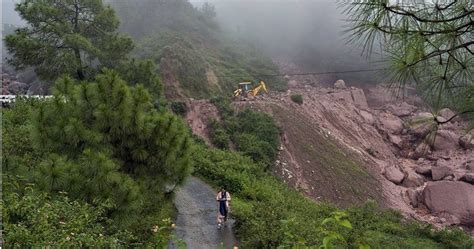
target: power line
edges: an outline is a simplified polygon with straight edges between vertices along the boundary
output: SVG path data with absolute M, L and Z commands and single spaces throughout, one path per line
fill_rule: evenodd
M 357 70 L 337 71 L 316 72 L 291 73 L 279 74 L 269 74 L 263 75 L 265 74 L 259 75 L 250 75 L 257 78 L 260 77 L 270 77 L 275 76 L 273 77 L 284 76 L 295 76 L 314 75 L 335 74 L 347 73 L 351 73 L 370 72 L 388 70 L 387 68 L 381 68 L 377 69 L 363 69 Z M 227 75 L 223 76 L 217 76 L 223 78 L 234 77 L 238 77 L 238 75 Z

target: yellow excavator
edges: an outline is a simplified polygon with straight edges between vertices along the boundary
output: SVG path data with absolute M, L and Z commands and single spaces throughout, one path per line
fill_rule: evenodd
M 259 93 L 263 91 L 268 94 L 268 90 L 264 81 L 260 81 L 259 85 L 253 88 L 251 88 L 252 83 L 250 82 L 242 82 L 238 84 L 238 89 L 234 90 L 233 95 L 235 97 L 245 97 L 243 98 L 252 97 L 256 97 Z

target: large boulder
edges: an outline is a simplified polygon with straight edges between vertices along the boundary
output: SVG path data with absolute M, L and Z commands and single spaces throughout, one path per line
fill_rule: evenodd
M 400 117 L 403 117 L 411 115 L 413 112 L 417 110 L 417 107 L 409 104 L 405 102 L 401 102 L 403 103 L 395 104 L 390 104 L 386 106 L 386 109 L 393 114 Z
M 431 170 L 432 179 L 435 181 L 437 181 L 441 180 L 446 177 L 453 174 L 451 168 L 444 166 L 436 166 L 438 167 L 433 167 Z
M 421 191 L 415 189 L 410 188 L 406 190 L 406 194 L 408 198 L 409 202 L 410 205 L 416 208 L 419 204 L 421 200 Z
M 16 81 L 12 81 L 8 86 L 8 91 L 14 94 L 25 94 L 27 92 L 28 86 L 27 84 L 20 82 Z
M 442 117 L 446 120 L 453 118 L 452 122 L 453 120 L 457 118 L 454 118 L 453 117 L 455 116 L 456 115 L 451 109 L 447 108 L 444 108 L 439 111 L 438 115 Z
M 434 144 L 433 145 L 434 150 L 439 151 L 450 151 L 454 150 L 458 148 L 459 140 L 459 136 L 454 133 L 454 132 L 446 130 L 439 130 L 436 135 Z
M 385 170 L 384 174 L 387 179 L 392 182 L 398 185 L 399 184 L 404 180 L 405 176 L 403 172 L 397 167 L 392 165 L 385 168 Z
M 375 122 L 374 118 L 372 114 L 364 110 L 360 110 L 360 114 L 361 116 L 368 124 L 373 125 Z
M 345 84 L 344 80 L 340 79 L 338 80 L 334 83 L 334 87 L 339 89 L 343 89 L 346 88 L 346 84 Z
M 423 177 L 413 171 L 408 171 L 406 176 L 402 183 L 403 186 L 408 187 L 418 187 L 423 185 L 424 183 L 425 182 Z
M 401 119 L 393 115 L 387 113 L 383 113 L 378 117 L 381 125 L 379 128 L 384 130 L 392 134 L 400 134 L 403 129 L 403 123 Z
M 474 173 L 467 173 L 465 174 L 458 180 L 462 181 L 472 184 L 474 184 Z
M 433 114 L 426 112 L 422 112 L 424 113 L 419 113 L 410 119 L 409 124 L 409 133 L 412 134 L 417 137 L 422 138 L 426 137 L 426 135 L 434 129 L 436 125 Z
M 333 98 L 337 100 L 342 100 L 349 103 L 353 103 L 353 101 L 351 93 L 348 91 L 342 91 L 338 92 L 332 93 Z
M 429 165 L 417 165 L 415 168 L 415 172 L 422 175 L 431 177 L 432 171 L 432 167 Z
M 402 142 L 403 142 L 401 138 L 399 137 L 401 136 L 395 135 L 389 135 L 389 138 L 390 142 L 391 142 L 399 148 L 401 149 L 402 147 Z
M 474 140 L 473 129 L 470 133 L 463 135 L 465 136 L 460 137 L 459 142 L 460 145 L 465 149 L 474 149 Z
M 431 213 L 440 216 L 447 214 L 456 217 L 459 221 L 461 225 L 474 226 L 474 185 L 463 182 L 449 181 L 439 181 L 437 182 L 429 182 L 424 189 L 422 198 L 424 203 Z
M 366 97 L 364 92 L 363 89 L 357 88 L 352 88 L 351 91 L 352 97 L 355 105 L 360 108 L 363 109 L 368 109 L 368 105 Z
M 431 153 L 431 149 L 429 145 L 427 143 L 423 142 L 416 147 L 416 148 L 414 152 L 413 157 L 415 159 L 422 158 Z

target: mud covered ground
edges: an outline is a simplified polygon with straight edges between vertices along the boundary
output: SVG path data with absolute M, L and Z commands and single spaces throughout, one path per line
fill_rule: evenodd
M 217 228 L 216 218 L 217 214 L 217 204 L 215 200 L 216 192 L 207 184 L 195 177 L 188 177 L 186 184 L 176 192 L 175 205 L 178 211 L 176 235 L 186 243 L 186 248 L 195 249 L 204 249 L 223 248 L 233 248 L 237 243 L 232 230 L 233 221 L 231 218 L 224 227 L 220 229 Z M 169 248 L 178 248 L 171 244 Z

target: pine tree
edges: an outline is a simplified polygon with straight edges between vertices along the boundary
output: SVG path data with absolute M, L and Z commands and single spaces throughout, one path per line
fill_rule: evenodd
M 182 120 L 168 112 L 155 110 L 150 95 L 143 86 L 129 87 L 114 71 L 107 71 L 98 75 L 94 81 L 79 83 L 69 77 L 61 78 L 54 87 L 54 98 L 50 103 L 41 106 L 35 116 L 32 133 L 35 147 L 50 156 L 41 164 L 40 185 L 45 189 L 51 191 L 66 191 L 73 197 L 85 200 L 90 203 L 110 203 L 111 215 L 126 222 L 135 218 L 141 213 L 151 209 L 159 209 L 168 189 L 181 183 L 190 171 L 190 157 L 191 143 L 188 129 Z
M 474 88 L 473 75 L 474 69 L 473 56 L 474 42 L 472 38 L 474 27 L 472 19 L 474 12 L 472 1 L 468 0 L 460 0 L 442 1 L 438 0 L 428 1 L 407 0 L 403 1 L 377 0 L 369 0 L 365 1 L 341 1 L 342 5 L 346 7 L 345 12 L 349 15 L 351 41 L 361 41 L 366 51 L 371 53 L 374 46 L 378 43 L 389 61 L 390 67 L 387 73 L 391 74 L 393 82 L 403 85 L 413 83 L 426 96 L 426 100 L 436 109 L 450 105 L 456 107 L 460 113 L 474 112 Z
M 43 79 L 52 80 L 56 79 L 63 74 L 67 74 L 81 80 L 91 78 L 100 66 L 105 66 L 111 68 L 118 62 L 124 59 L 133 46 L 131 39 L 116 32 L 119 22 L 112 7 L 103 5 L 102 0 L 23 0 L 16 5 L 16 10 L 27 23 L 26 27 L 17 29 L 14 34 L 8 35 L 5 39 L 7 50 L 12 56 L 9 63 L 19 69 L 31 66 L 35 68 L 36 73 Z

